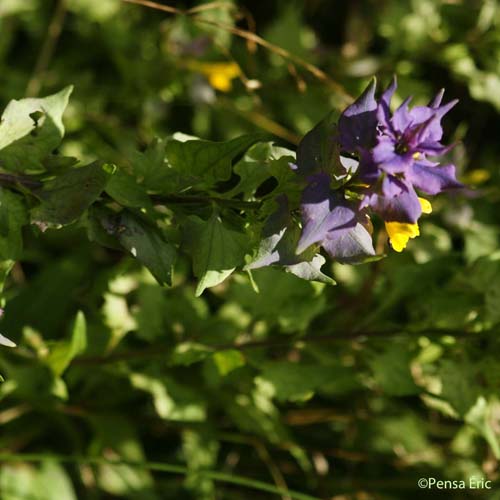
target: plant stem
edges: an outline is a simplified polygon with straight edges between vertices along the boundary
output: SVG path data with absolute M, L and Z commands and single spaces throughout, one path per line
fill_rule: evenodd
M 151 195 L 151 200 L 157 204 L 185 204 L 190 205 L 215 203 L 219 205 L 231 208 L 246 209 L 259 209 L 261 206 L 261 202 L 255 201 L 247 201 L 207 196 L 196 195 L 192 196 L 172 195 Z M 0 186 L 17 189 L 21 186 L 27 189 L 38 189 L 44 186 L 42 182 L 27 176 L 16 175 L 14 174 L 0 173 Z
M 152 195 L 151 198 L 154 203 L 159 204 L 205 204 L 216 203 L 219 205 L 232 208 L 247 209 L 257 209 L 261 207 L 261 202 L 254 201 L 256 202 L 231 199 L 226 199 L 217 197 L 205 196 L 198 196 L 166 195 Z
M 26 95 L 30 97 L 36 97 L 42 87 L 45 75 L 54 52 L 61 33 L 66 13 L 66 0 L 59 0 L 54 12 L 52 19 L 49 25 L 46 38 L 43 44 L 37 60 L 33 74 L 27 86 Z
M 341 332 L 324 335 L 292 337 L 287 339 L 274 338 L 270 339 L 244 342 L 239 344 L 235 343 L 212 345 L 204 346 L 215 352 L 227 350 L 241 350 L 263 348 L 291 347 L 298 342 L 306 344 L 353 341 L 364 342 L 372 339 L 391 338 L 407 335 L 419 335 L 443 337 L 448 336 L 465 339 L 483 339 L 485 334 L 494 332 L 489 330 L 476 334 L 471 332 L 439 329 L 428 329 L 414 332 L 398 329 L 389 331 Z M 160 356 L 162 357 L 172 352 L 172 347 L 152 346 L 141 350 L 124 351 L 102 356 L 79 356 L 72 361 L 72 365 L 98 365 L 126 361 L 150 359 Z M 11 352 L 16 355 L 16 350 Z
M 39 181 L 31 178 L 27 176 L 16 175 L 14 174 L 0 173 L 0 186 L 2 186 L 17 189 L 21 186 L 28 189 L 36 189 L 41 187 L 42 183 Z
M 200 9 L 183 10 L 148 0 L 121 0 L 128 3 L 139 5 L 161 11 L 176 15 L 190 15 L 194 22 L 211 26 L 230 33 L 247 41 L 253 44 L 258 45 L 303 68 L 334 90 L 339 98 L 339 107 L 343 107 L 348 104 L 352 103 L 353 98 L 342 85 L 337 82 L 327 75 L 324 71 L 300 57 L 266 40 L 253 32 L 222 23 L 215 20 L 206 18 L 200 15 Z
M 185 15 L 186 11 L 174 7 L 161 4 L 148 0 L 122 0 L 123 2 L 139 5 L 172 14 L 181 15 Z

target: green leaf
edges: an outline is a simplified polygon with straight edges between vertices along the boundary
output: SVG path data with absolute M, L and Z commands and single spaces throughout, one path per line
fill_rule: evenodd
M 315 281 L 331 285 L 336 285 L 335 280 L 321 271 L 321 267 L 325 264 L 326 260 L 322 255 L 316 254 L 310 261 L 302 262 L 295 264 L 286 266 L 287 271 L 302 279 L 310 281 Z
M 318 171 L 324 170 L 332 174 L 336 177 L 341 177 L 346 174 L 346 170 L 340 161 L 338 146 L 337 142 L 333 138 L 336 132 L 336 123 L 338 119 L 338 113 L 332 111 L 310 131 L 306 134 L 299 144 L 297 152 L 297 164 L 298 168 L 303 175 L 309 175 Z
M 192 342 L 184 342 L 176 345 L 169 359 L 170 364 L 175 365 L 189 366 L 204 359 L 213 351 L 208 347 L 204 345 Z
M 0 10 L 0 19 L 6 17 L 25 12 L 33 11 L 36 7 L 35 0 L 5 0 L 1 3 Z
M 79 240 L 72 239 L 71 244 L 75 249 L 67 249 L 63 254 L 45 262 L 44 266 L 30 279 L 29 286 L 24 287 L 7 302 L 1 328 L 2 333 L 6 333 L 9 337 L 18 338 L 29 317 L 29 325 L 49 338 L 53 338 L 54 332 L 59 332 L 65 328 L 74 313 L 75 305 L 75 293 L 88 279 L 92 279 L 95 272 L 95 261 L 90 260 L 87 254 L 88 248 L 82 247 Z
M 70 168 L 73 167 L 79 163 L 78 159 L 73 157 L 63 156 L 56 154 L 52 154 L 47 156 L 43 159 L 43 166 L 46 170 L 52 174 L 56 175 L 64 172 Z
M 434 456 L 432 443 L 426 432 L 427 423 L 420 418 L 417 413 L 401 413 L 396 416 L 389 416 L 385 415 L 371 421 L 368 428 L 368 432 L 366 436 L 367 441 L 370 442 L 370 448 L 377 453 L 394 453 L 395 448 L 401 451 L 402 456 L 426 452 L 431 460 Z
M 47 363 L 54 374 L 58 377 L 62 375 L 75 357 L 86 349 L 87 345 L 87 332 L 85 316 L 80 310 L 76 316 L 71 333 L 71 337 L 69 341 L 62 341 L 54 345 L 47 359 Z
M 27 210 L 24 204 L 22 197 L 6 189 L 0 187 L 0 261 L 11 260 L 18 260 L 22 251 L 22 226 L 28 223 L 28 217 Z
M 252 315 L 255 319 L 264 320 L 270 325 L 278 324 L 283 332 L 296 332 L 304 330 L 315 317 L 324 310 L 326 303 L 326 294 L 319 293 L 324 285 L 320 283 L 314 284 L 299 278 L 290 273 L 285 273 L 278 269 L 268 267 L 251 271 L 260 293 L 256 294 L 248 282 L 234 281 L 231 285 L 231 298 Z
M 184 229 L 184 236 L 186 244 L 193 261 L 193 270 L 195 275 L 199 280 L 196 290 L 196 296 L 200 296 L 206 288 L 216 286 L 226 279 L 238 266 L 243 264 L 243 260 L 248 248 L 248 239 L 246 235 L 226 227 L 217 213 L 214 212 L 209 220 L 205 221 L 196 216 L 191 216 L 186 222 Z
M 104 301 L 102 308 L 102 314 L 104 323 L 111 331 L 114 339 L 121 339 L 128 332 L 137 328 L 136 322 L 130 313 L 129 310 L 126 298 L 122 296 L 111 293 L 105 293 L 103 297 Z
M 153 208 L 150 199 L 145 190 L 133 177 L 122 170 L 118 169 L 111 177 L 107 183 L 105 189 L 106 193 L 123 206 L 134 208 Z
M 256 384 L 268 383 L 272 388 L 273 394 L 278 400 L 283 401 L 289 400 L 294 401 L 303 401 L 308 399 L 313 395 L 315 391 L 333 381 L 338 371 L 337 368 L 322 365 L 297 363 L 285 361 L 278 362 L 269 362 L 264 365 L 261 375 L 256 378 Z
M 185 480 L 186 487 L 193 492 L 198 500 L 211 500 L 215 498 L 215 489 L 213 480 L 199 473 L 208 469 L 212 469 L 216 466 L 219 447 L 218 441 L 213 438 L 210 433 L 187 429 L 182 433 L 183 449 L 183 453 L 188 466 L 188 473 Z
M 137 324 L 137 336 L 143 339 L 150 341 L 156 338 L 164 337 L 167 326 L 166 302 L 165 289 L 155 284 L 148 284 L 141 284 L 137 292 L 137 297 L 139 309 L 135 317 Z
M 229 191 L 224 193 L 224 197 L 232 197 L 243 193 L 243 199 L 251 199 L 261 184 L 272 176 L 277 180 L 275 175 L 281 170 L 283 170 L 292 176 L 296 176 L 288 164 L 294 160 L 295 154 L 290 150 L 276 146 L 270 142 L 254 144 L 246 153 L 242 159 L 236 163 L 233 170 L 240 178 L 239 182 L 234 188 Z M 281 175 L 279 177 L 283 178 L 285 176 Z
M 110 248 L 119 251 L 123 248 L 120 244 L 118 239 L 108 225 L 106 221 L 113 219 L 115 216 L 115 212 L 100 203 L 95 203 L 86 211 L 86 216 L 82 220 L 87 232 L 88 239 L 93 242 L 95 242 L 104 247 Z
M 166 141 L 156 138 L 148 146 L 144 152 L 134 152 L 132 156 L 131 163 L 133 172 L 139 182 L 144 184 L 147 189 L 158 190 L 161 186 L 165 185 L 165 181 L 171 177 L 171 170 L 165 158 L 165 151 Z
M 177 251 L 173 244 L 167 241 L 158 228 L 129 212 L 125 211 L 113 219 L 109 219 L 105 222 L 107 230 L 116 235 L 122 246 L 126 249 L 138 260 L 149 269 L 152 274 L 161 285 L 171 285 L 172 281 L 173 267 L 175 263 L 177 255 Z
M 148 500 L 158 500 L 153 490 L 153 481 L 151 473 L 143 467 L 135 467 L 126 464 L 127 461 L 143 463 L 146 459 L 145 453 L 135 425 L 121 414 L 108 415 L 98 415 L 93 416 L 89 419 L 93 428 L 93 448 L 96 454 L 102 454 L 109 450 L 117 457 L 125 462 L 119 465 L 102 463 L 96 468 L 96 475 L 100 490 L 117 497 L 125 497 Z
M 476 371 L 470 363 L 466 361 L 459 363 L 449 360 L 444 360 L 439 369 L 439 376 L 441 380 L 442 387 L 440 397 L 450 403 L 454 410 L 462 417 L 475 405 L 479 395 L 479 387 L 475 381 Z
M 2 500 L 26 500 L 30 499 L 43 500 L 52 500 L 54 497 L 54 492 L 57 491 L 57 498 L 61 500 L 76 500 L 76 495 L 70 478 L 63 466 L 53 461 L 48 454 L 46 460 L 43 460 L 39 468 L 23 466 L 3 465 L 0 471 L 0 488 Z
M 370 362 L 370 365 L 373 371 L 375 379 L 378 384 L 387 394 L 395 396 L 403 396 L 416 394 L 420 392 L 414 381 L 410 371 L 410 363 L 412 359 L 412 355 L 407 346 L 398 344 L 389 344 L 383 352 L 375 354 Z
M 220 351 L 213 353 L 213 359 L 218 371 L 221 376 L 225 376 L 234 370 L 240 367 L 245 365 L 246 361 L 241 351 L 233 349 L 228 350 Z
M 67 105 L 73 87 L 69 86 L 58 93 L 44 98 L 27 98 L 10 102 L 3 113 L 0 122 L 0 163 L 4 169 L 16 171 L 38 170 L 43 168 L 41 161 L 47 156 L 59 145 L 64 134 L 64 127 L 62 121 L 62 116 Z
M 182 385 L 167 377 L 154 374 L 136 373 L 130 374 L 130 382 L 134 388 L 139 389 L 148 393 L 152 396 L 155 409 L 160 418 L 177 421 L 191 421 L 195 422 L 204 421 L 206 417 L 206 412 L 205 405 L 195 390 L 188 386 Z
M 473 426 L 483 437 L 488 443 L 497 461 L 500 457 L 500 433 L 495 422 L 498 422 L 498 417 L 495 417 L 498 413 L 500 409 L 500 403 L 496 397 L 492 397 L 488 402 L 483 396 L 479 396 L 474 405 L 470 407 L 465 417 L 466 422 Z
M 15 263 L 15 261 L 11 260 L 0 260 L 0 292 L 2 291 L 6 280 L 11 270 Z
M 268 136 L 261 133 L 255 133 L 242 136 L 226 142 L 216 142 L 201 140 L 190 140 L 186 141 L 172 140 L 167 143 L 166 150 L 166 156 L 171 167 L 184 175 L 192 177 L 193 184 L 201 184 L 211 185 L 219 181 L 228 180 L 231 175 L 231 168 L 233 160 L 244 152 L 251 146 L 257 142 L 265 140 Z
M 104 23 L 107 21 L 112 22 L 112 20 L 116 18 L 121 6 L 120 0 L 73 0 L 68 6 L 68 10 L 70 10 L 83 19 L 86 18 L 92 22 L 99 23 Z
M 86 166 L 73 169 L 64 174 L 49 181 L 36 194 L 42 202 L 33 209 L 31 214 L 32 222 L 40 226 L 42 230 L 52 226 L 57 226 L 69 224 L 77 220 L 90 205 L 99 197 L 113 173 L 115 167 L 98 161 Z

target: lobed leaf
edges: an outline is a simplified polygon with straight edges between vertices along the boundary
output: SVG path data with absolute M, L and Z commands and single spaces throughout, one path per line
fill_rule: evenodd
M 5 109 L 0 120 L 0 165 L 6 169 L 19 172 L 44 169 L 42 162 L 60 143 L 65 131 L 62 120 L 62 116 L 67 106 L 73 87 L 69 86 L 59 92 L 44 98 L 27 98 L 19 100 L 12 100 Z

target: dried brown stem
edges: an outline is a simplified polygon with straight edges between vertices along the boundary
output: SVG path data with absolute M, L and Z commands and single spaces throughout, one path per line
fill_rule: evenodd
M 47 35 L 43 44 L 36 62 L 32 77 L 28 83 L 26 91 L 26 95 L 30 97 L 36 97 L 39 93 L 43 85 L 44 79 L 62 30 L 67 9 L 65 0 L 59 0 L 56 7 L 51 21 L 48 28 Z

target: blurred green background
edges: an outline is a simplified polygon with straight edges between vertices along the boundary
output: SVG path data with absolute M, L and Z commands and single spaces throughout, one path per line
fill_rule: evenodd
M 411 94 L 419 105 L 445 86 L 447 99 L 461 99 L 445 120 L 446 140 L 458 143 L 450 156 L 462 180 L 477 189 L 470 198 L 440 197 L 406 252 L 364 266 L 331 265 L 338 287 L 302 281 L 279 270 L 263 269 L 253 275 L 261 293 L 257 294 L 243 272 L 196 299 L 188 261 L 180 261 L 173 288 L 163 289 L 132 259 L 88 242 L 84 229 L 76 226 L 39 235 L 27 228 L 23 258 L 16 265 L 5 288 L 6 308 L 0 331 L 18 343 L 19 350 L 0 350 L 0 454 L 37 454 L 33 463 L 8 460 L 0 465 L 0 500 L 145 499 L 290 499 L 288 488 L 321 499 L 481 498 L 500 499 L 497 464 L 500 459 L 500 250 L 498 241 L 500 216 L 500 8 L 495 0 L 417 0 L 176 2 L 177 14 L 115 0 L 0 0 L 0 103 L 3 108 L 13 98 L 49 94 L 71 83 L 76 87 L 65 116 L 67 135 L 59 152 L 88 162 L 98 158 L 123 166 L 155 139 L 178 131 L 207 139 L 224 140 L 249 131 L 266 130 L 290 148 L 331 109 L 341 110 L 374 74 L 383 85 L 398 74 L 397 102 Z M 420 477 L 467 481 L 472 477 L 492 480 L 492 489 L 418 490 Z M 251 488 L 241 478 L 260 481 L 280 489 L 279 495 Z M 182 475 L 152 470 L 157 462 L 186 466 Z M 64 463 L 52 458 L 52 454 L 95 458 Z M 206 469 L 229 475 L 237 485 L 200 472 Z M 97 463 L 100 458 L 125 462 L 120 465 Z

